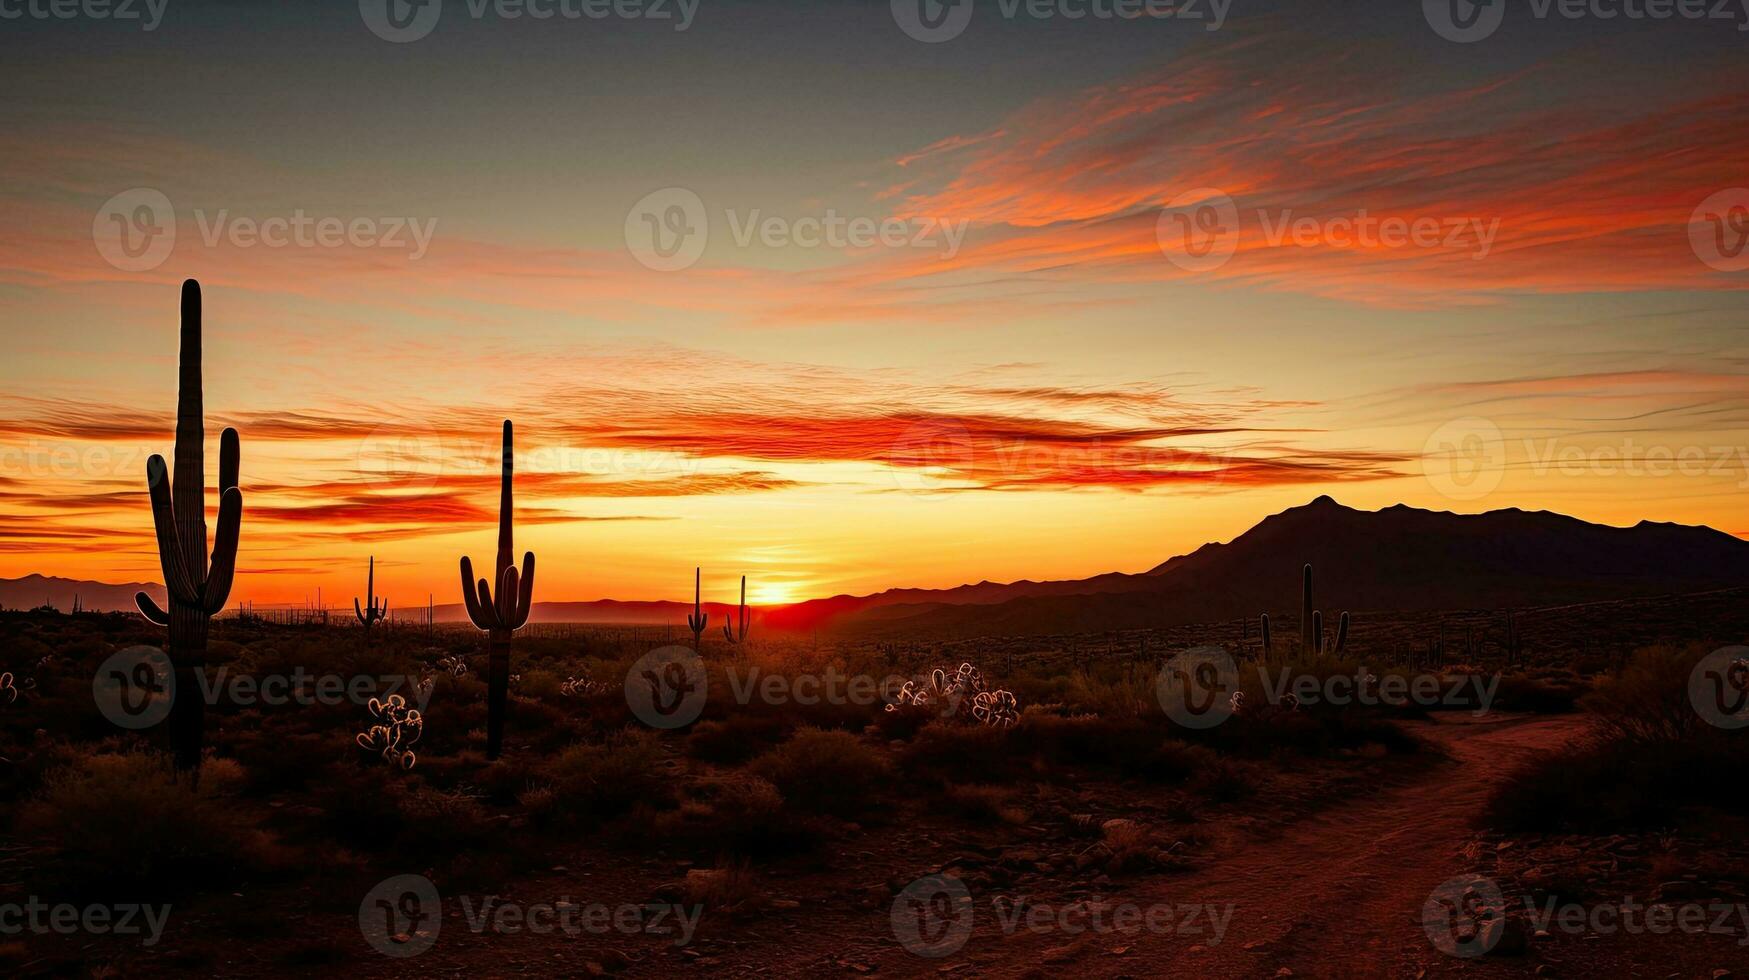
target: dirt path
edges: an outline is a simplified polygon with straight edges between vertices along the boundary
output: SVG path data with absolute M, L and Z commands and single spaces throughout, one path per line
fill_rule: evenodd
M 1177 907 L 1180 924 L 1196 905 L 1206 912 L 1190 920 L 1198 931 L 1070 936 L 1056 929 L 1003 934 L 999 922 L 981 921 L 965 950 L 983 975 L 1019 975 L 1044 961 L 1078 976 L 1272 977 L 1285 968 L 1300 977 L 1414 977 L 1423 969 L 1433 976 L 1461 965 L 1433 948 L 1422 929 L 1421 906 L 1439 884 L 1467 870 L 1458 851 L 1473 831 L 1472 822 L 1496 782 L 1523 759 L 1554 751 L 1586 730 L 1584 717 L 1568 716 L 1423 723 L 1417 732 L 1443 745 L 1453 760 L 1429 770 L 1424 779 L 1328 810 L 1284 829 L 1278 838 L 1252 840 L 1206 869 L 1189 876 L 1150 879 L 1108 900 L 1144 908 L 1163 903 Z M 904 975 L 933 973 L 952 962 L 905 965 L 884 957 L 882 967 Z M 1224 934 L 1215 942 L 1212 914 L 1223 915 L 1231 908 Z M 973 914 L 985 920 L 998 918 L 980 901 Z M 995 961 L 977 954 L 999 949 Z

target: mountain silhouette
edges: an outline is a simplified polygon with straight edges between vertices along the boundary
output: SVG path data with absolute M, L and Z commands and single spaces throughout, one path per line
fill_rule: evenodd
M 0 578 L 0 605 L 12 610 L 38 608 L 46 602 L 64 612 L 70 612 L 76 595 L 83 609 L 94 612 L 120 611 L 131 612 L 135 610 L 135 592 L 144 591 L 160 602 L 165 601 L 165 591 L 162 585 L 154 583 L 136 583 L 114 584 L 33 574 L 18 578 Z
M 1511 509 L 1464 516 L 1397 505 L 1377 511 L 1359 511 L 1324 496 L 1271 516 L 1228 543 L 1211 543 L 1138 574 L 1107 574 L 1077 581 L 988 583 L 945 590 L 895 590 L 865 597 L 836 596 L 771 612 L 767 625 L 902 633 L 1053 633 L 1168 626 L 1298 611 L 1301 566 L 1310 561 L 1317 570 L 1317 604 L 1330 609 L 1417 611 L 1518 607 L 1703 591 L 1749 585 L 1749 543 L 1711 528 L 1644 521 L 1627 528 L 1594 524 L 1560 514 Z

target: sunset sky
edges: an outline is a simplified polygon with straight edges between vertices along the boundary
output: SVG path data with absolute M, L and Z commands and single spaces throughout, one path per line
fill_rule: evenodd
M 682 598 L 702 564 L 707 598 L 730 601 L 741 573 L 759 604 L 879 588 L 1139 571 L 1323 493 L 1368 509 L 1400 502 L 1443 510 L 1549 509 L 1600 522 L 1678 521 L 1749 534 L 1749 250 L 1749 87 L 1749 36 L 1736 21 L 1540 19 L 1512 4 L 1494 35 L 1468 44 L 1442 38 L 1418 0 L 1348 5 L 1234 3 L 1217 30 L 1210 18 L 1039 18 L 978 0 L 963 34 L 932 44 L 907 36 L 888 2 L 699 2 L 691 20 L 505 17 L 449 0 L 429 36 L 394 44 L 372 33 L 358 3 L 170 3 L 154 29 L 114 20 L 0 19 L 0 210 L 0 577 L 36 572 L 110 581 L 158 580 L 144 476 L 146 455 L 170 452 L 176 395 L 177 285 L 187 277 L 204 284 L 209 479 L 222 425 L 241 430 L 245 513 L 235 601 L 340 603 L 363 588 L 367 555 L 392 606 L 456 601 L 456 559 L 493 556 L 499 423 L 517 422 L 518 545 L 540 556 L 537 599 Z M 145 189 L 170 204 L 175 246 L 149 269 L 115 249 Z M 301 215 L 348 229 L 343 240 L 263 245 L 251 224 Z M 901 231 L 884 243 L 814 242 L 809 221 L 831 216 Z M 697 227 L 691 192 L 709 229 L 695 262 L 652 252 L 647 235 Z M 1358 240 L 1351 230 L 1392 218 L 1435 231 L 1420 242 Z

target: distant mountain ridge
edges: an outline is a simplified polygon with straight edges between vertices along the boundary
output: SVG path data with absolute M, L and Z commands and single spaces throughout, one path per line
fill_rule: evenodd
M 8 579 L 0 578 L 0 605 L 8 609 L 33 609 L 47 603 L 64 612 L 70 612 L 76 596 L 84 609 L 95 612 L 112 611 L 134 611 L 136 607 L 134 597 L 136 592 L 145 591 L 161 604 L 167 600 L 162 585 L 154 583 L 123 583 L 113 584 L 32 574 L 20 578 Z
M 1166 626 L 1298 611 L 1300 567 L 1314 564 L 1318 605 L 1356 610 L 1423 610 L 1512 607 L 1703 591 L 1749 585 L 1749 543 L 1711 528 L 1645 521 L 1628 528 L 1594 524 L 1556 513 L 1510 509 L 1466 516 L 1396 505 L 1377 511 L 1359 511 L 1324 496 L 1269 517 L 1229 542 L 1208 544 L 1138 574 L 1109 574 L 1075 581 L 968 587 L 940 591 L 898 590 L 862 597 L 838 596 L 773 611 L 773 625 L 832 626 L 860 631 L 939 633 L 1047 633 Z
M 939 590 L 900 588 L 863 596 L 842 595 L 752 611 L 756 627 L 774 629 L 965 635 L 1055 633 L 1181 625 L 1269 613 L 1298 615 L 1300 566 L 1313 563 L 1317 604 L 1327 609 L 1416 611 L 1520 607 L 1749 587 L 1749 543 L 1713 528 L 1643 521 L 1631 527 L 1606 526 L 1544 511 L 1505 509 L 1470 516 L 1395 505 L 1376 511 L 1359 511 L 1322 496 L 1268 517 L 1227 543 L 1209 543 L 1140 573 L 1110 573 L 1077 580 L 980 583 Z M 133 609 L 133 592 L 142 588 L 161 599 L 161 585 L 111 585 L 34 575 L 0 582 L 0 600 L 9 608 L 37 607 L 46 599 L 66 611 L 76 591 L 87 609 Z M 598 600 L 587 602 L 535 602 L 532 621 L 675 625 L 682 630 L 691 602 Z M 713 633 L 736 608 L 728 603 L 705 603 Z M 463 621 L 460 604 L 444 604 L 433 610 L 439 622 Z

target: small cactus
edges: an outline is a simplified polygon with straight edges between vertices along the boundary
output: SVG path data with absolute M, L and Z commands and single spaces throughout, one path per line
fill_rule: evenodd
M 513 540 L 513 424 L 506 419 L 503 426 L 499 536 L 494 580 L 482 578 L 475 582 L 470 558 L 460 558 L 463 598 L 470 619 L 477 629 L 487 632 L 489 638 L 488 687 L 487 759 L 496 759 L 500 755 L 508 698 L 510 656 L 513 632 L 526 624 L 530 613 L 536 556 L 526 551 L 520 574 L 515 566 Z
M 746 601 L 746 578 L 742 575 L 738 619 L 738 635 L 735 628 L 736 622 L 725 623 L 722 628 L 723 634 L 726 641 L 733 645 L 738 645 L 746 639 L 749 625 L 749 616 Z
M 1302 587 L 1301 649 L 1303 654 L 1321 657 L 1326 655 L 1339 656 L 1345 647 L 1350 621 L 1349 614 L 1345 611 L 1340 614 L 1336 633 L 1333 642 L 1324 634 L 1322 611 L 1313 608 L 1313 566 L 1308 563 L 1303 566 Z
M 1268 614 L 1262 614 L 1260 618 L 1261 622 L 1261 637 L 1262 649 L 1265 659 L 1269 658 L 1272 652 L 1272 637 L 1270 625 L 1270 620 Z
M 204 664 L 210 618 L 224 608 L 234 579 L 243 501 L 239 487 L 240 451 L 237 430 L 225 428 L 220 439 L 218 528 L 208 563 L 206 526 L 202 370 L 202 307 L 199 283 L 191 279 L 182 285 L 178 400 L 173 477 L 162 456 L 154 454 L 147 462 L 148 487 L 169 610 L 162 609 L 142 590 L 134 598 L 146 620 L 169 629 L 169 651 L 177 690 L 194 691 Z M 204 732 L 204 698 L 179 696 L 173 703 L 169 724 L 177 768 L 196 769 L 200 763 Z
M 414 767 L 417 758 L 410 747 L 419 741 L 423 730 L 423 719 L 420 710 L 408 708 L 405 698 L 399 695 L 390 695 L 386 700 L 370 699 L 368 709 L 378 723 L 355 736 L 356 743 L 363 749 L 379 756 L 393 766 L 407 771 Z
M 361 606 L 357 596 L 354 601 L 356 617 L 366 630 L 367 636 L 372 626 L 386 618 L 388 604 L 385 596 L 379 606 L 374 590 L 374 556 L 371 556 L 367 581 L 367 594 L 364 606 Z
M 688 615 L 687 621 L 689 628 L 694 633 L 694 651 L 701 651 L 702 636 L 708 622 L 708 614 L 702 610 L 700 599 L 700 592 L 701 570 L 695 567 L 695 596 L 694 611 Z

